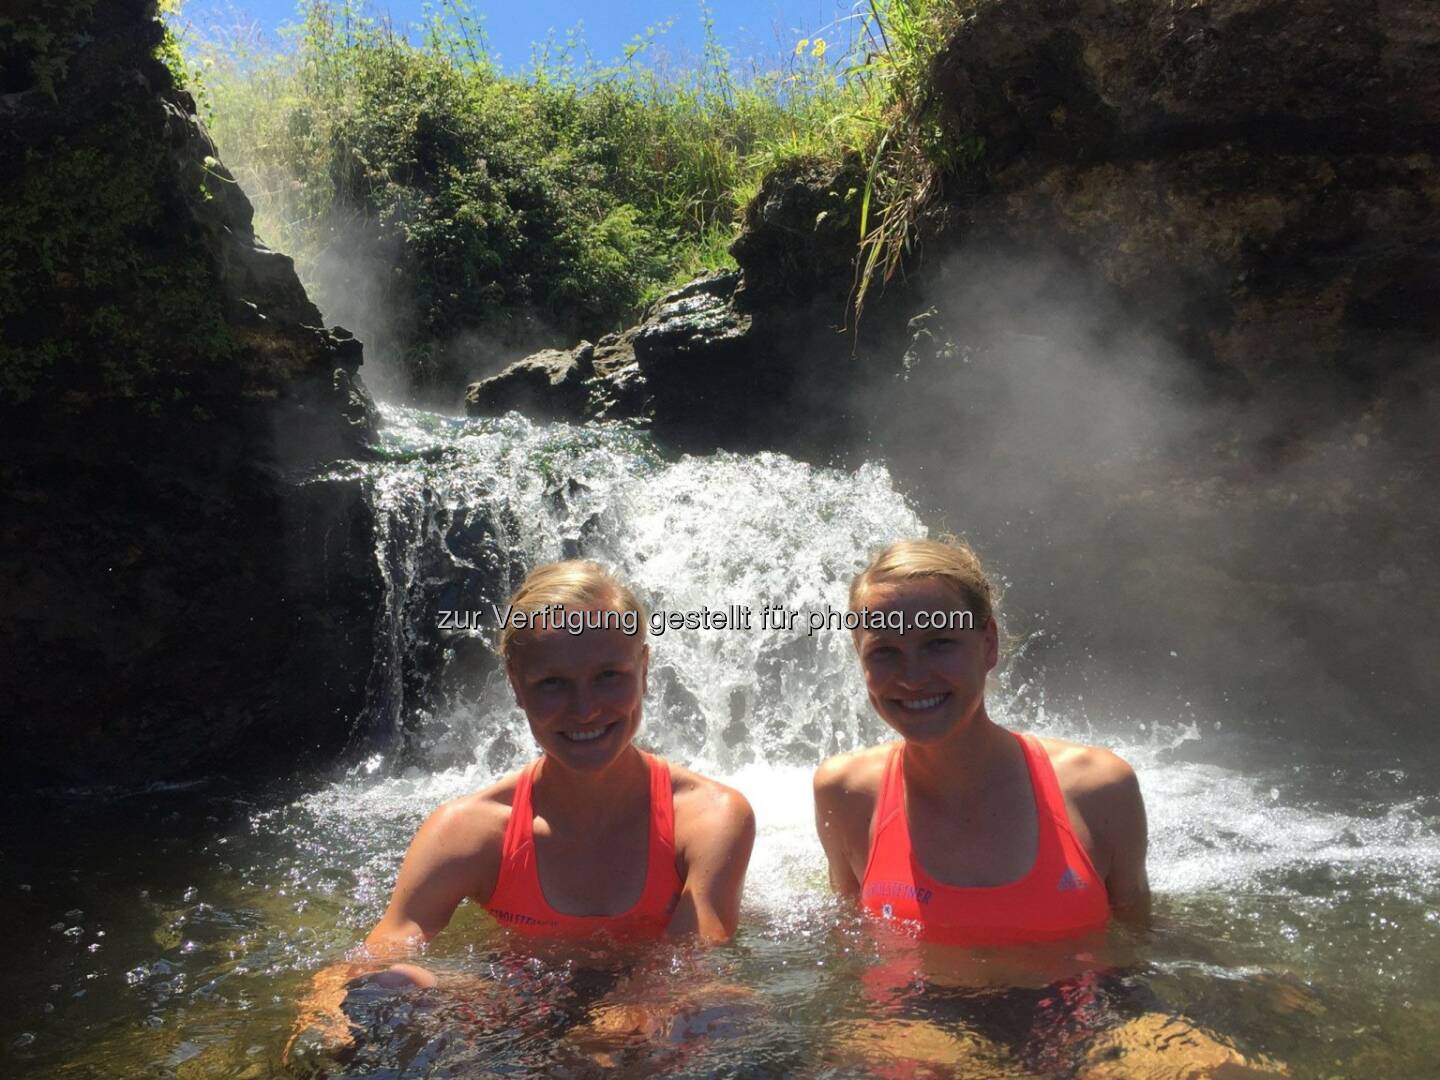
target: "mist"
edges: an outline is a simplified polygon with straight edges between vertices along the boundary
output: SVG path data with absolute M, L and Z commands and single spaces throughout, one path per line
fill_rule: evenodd
M 1371 742 L 1380 754 L 1407 743 L 1439 704 L 1435 509 L 1434 398 L 1415 391 L 1414 372 L 1431 357 L 1397 347 L 1361 381 L 1352 369 L 1240 372 L 1198 366 L 1184 347 L 1186 297 L 1154 289 L 1143 307 L 1123 306 L 1090 269 L 1060 255 L 962 249 L 931 277 L 904 370 L 857 388 L 856 407 L 876 417 L 873 442 L 899 478 L 910 480 L 932 531 L 952 531 L 970 540 L 1009 586 L 1004 612 L 1010 634 L 1027 643 L 1015 660 L 1020 678 L 1105 723 L 1133 729 L 1163 717 L 1240 735 L 1233 752 L 1252 753 L 1278 734 L 1314 736 L 1348 754 Z

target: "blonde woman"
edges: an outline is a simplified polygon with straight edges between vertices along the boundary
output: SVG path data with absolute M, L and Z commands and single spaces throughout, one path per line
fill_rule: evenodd
M 1010 732 L 991 720 L 985 706 L 985 679 L 998 660 L 998 629 L 993 609 L 994 591 L 972 549 L 961 544 L 909 539 L 888 546 L 852 583 L 850 605 L 862 623 L 853 636 L 872 708 L 900 737 L 897 742 L 832 758 L 814 776 L 817 823 L 833 886 L 881 919 L 907 923 L 929 940 L 966 945 L 1003 945 L 1080 936 L 1103 928 L 1112 914 L 1140 921 L 1148 915 L 1150 896 L 1145 867 L 1147 839 L 1145 811 L 1134 772 L 1122 759 L 1104 749 Z
M 315 1025 L 330 1044 L 349 1038 L 340 1008 L 349 980 L 398 959 L 372 979 L 385 987 L 434 986 L 435 975 L 404 958 L 441 932 L 465 898 L 480 904 L 514 936 L 547 938 L 606 937 L 634 941 L 665 936 L 723 943 L 736 933 L 743 882 L 755 834 L 754 814 L 740 792 L 636 748 L 649 662 L 646 611 L 631 590 L 595 562 L 575 560 L 542 565 L 529 574 L 511 599 L 499 646 L 509 683 L 542 753 L 537 760 L 481 790 L 442 805 L 424 822 L 409 846 L 387 909 L 364 943 L 369 959 L 322 971 L 300 1017 L 300 1028 Z
M 1035 942 L 1078 942 L 1104 929 L 1113 916 L 1144 924 L 1149 915 L 1146 815 L 1135 773 L 1121 758 L 1101 748 L 1011 732 L 992 721 L 985 705 L 986 678 L 998 661 L 999 632 L 994 610 L 994 590 L 973 550 L 957 542 L 906 540 L 887 546 L 852 583 L 849 606 L 860 625 L 853 633 L 871 705 L 900 738 L 896 742 L 831 758 L 814 775 L 817 824 L 835 890 L 857 898 L 866 913 L 914 933 L 926 951 L 926 979 L 938 988 L 1011 978 L 1018 987 L 1046 969 L 1060 973 L 1075 947 L 1015 949 Z M 1149 1012 L 1104 1031 L 1084 1017 L 1098 999 L 1097 953 L 1087 940 L 1075 961 L 1082 965 L 1042 991 L 1032 1030 L 1012 1047 L 978 1035 L 984 1013 L 971 1016 L 973 1024 L 895 1017 L 838 1024 L 828 1054 L 843 1061 L 892 1066 L 897 1058 L 966 1075 L 991 1075 L 1068 1061 L 1087 1076 L 1210 1075 L 1242 1067 L 1249 1076 L 1271 1071 L 1274 1063 L 1246 1060 L 1232 1045 L 1177 1016 Z M 914 958 L 904 956 L 866 972 L 866 990 L 887 1013 L 913 990 Z M 929 944 L 1010 948 L 969 964 L 969 951 L 934 949 Z
M 538 760 L 482 790 L 443 805 L 423 824 L 407 852 L 389 907 L 365 942 L 373 950 L 427 941 L 442 930 L 463 898 L 472 898 L 512 932 L 553 937 L 604 933 L 623 938 L 694 936 L 706 941 L 727 941 L 736 930 L 742 886 L 754 837 L 754 814 L 740 792 L 636 749 L 649 663 L 646 611 L 631 591 L 597 563 L 575 560 L 540 566 L 526 578 L 511 600 L 499 645 L 510 685 L 542 753 Z

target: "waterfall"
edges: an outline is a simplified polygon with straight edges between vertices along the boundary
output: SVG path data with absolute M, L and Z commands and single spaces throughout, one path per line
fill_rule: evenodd
M 400 739 L 406 762 L 432 768 L 472 762 L 494 771 L 514 766 L 533 753 L 527 730 L 494 659 L 495 614 L 530 566 L 564 557 L 588 557 L 604 562 L 639 591 L 651 608 L 651 681 L 641 742 L 663 754 L 724 773 L 754 762 L 804 764 L 882 738 L 881 726 L 868 709 L 847 631 L 813 627 L 808 614 L 844 609 L 849 581 L 884 542 L 926 531 L 881 466 L 867 465 L 854 472 L 811 466 L 773 453 L 664 460 L 645 437 L 627 428 L 533 423 L 515 415 L 499 420 L 455 420 L 404 408 L 390 408 L 383 461 L 365 466 L 377 519 L 377 554 L 385 582 L 366 728 L 377 741 Z M 669 628 L 667 617 L 727 612 L 724 628 Z

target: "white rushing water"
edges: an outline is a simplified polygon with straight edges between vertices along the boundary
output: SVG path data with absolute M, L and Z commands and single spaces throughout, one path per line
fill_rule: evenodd
M 747 887 L 747 912 L 779 924 L 825 900 L 823 866 L 812 823 L 810 771 L 826 755 L 887 738 L 866 700 L 848 632 L 810 629 L 803 613 L 792 629 L 761 628 L 760 608 L 774 604 L 801 613 L 843 608 L 849 581 L 882 543 L 927 531 L 882 467 L 870 464 L 854 472 L 816 467 L 771 453 L 662 460 L 643 437 L 625 429 L 533 424 L 521 418 L 461 420 L 389 407 L 385 443 L 393 459 L 366 467 L 380 524 L 379 555 L 388 587 L 369 717 L 378 748 L 365 767 L 307 801 L 323 820 L 415 822 L 443 800 L 472 790 L 534 756 L 525 722 L 487 651 L 490 629 L 439 630 L 440 610 L 490 611 L 535 563 L 578 555 L 608 563 L 659 611 L 751 608 L 752 629 L 670 630 L 651 637 L 652 661 L 643 744 L 731 783 L 751 799 L 760 830 Z M 1267 777 L 1249 776 L 1172 751 L 1203 736 L 1204 723 L 1151 716 L 1125 730 L 1096 731 L 1084 717 L 1036 708 L 1009 692 L 1002 674 L 989 701 L 997 721 L 1024 730 L 1103 743 L 1131 761 L 1140 775 L 1151 815 L 1153 883 L 1161 894 L 1286 890 L 1287 874 L 1365 872 L 1432 889 L 1440 878 L 1440 852 L 1429 802 L 1401 800 L 1354 813 L 1292 802 Z

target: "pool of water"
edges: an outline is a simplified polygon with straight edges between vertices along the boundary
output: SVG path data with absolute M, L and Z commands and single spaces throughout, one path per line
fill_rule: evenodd
M 340 1062 L 304 1045 L 289 1066 L 296 1074 L 458 1076 L 484 1072 L 599 1069 L 604 1062 L 674 1075 L 868 1070 L 904 1066 L 906 1052 L 942 1072 L 968 1060 L 979 1074 L 1084 1075 L 1109 1034 L 1128 1031 L 1143 1062 L 1165 1041 L 1158 1018 L 1178 1017 L 1258 1061 L 1284 1062 L 1295 1075 L 1423 1076 L 1440 1053 L 1440 860 L 1433 825 L 1440 803 L 1397 771 L 1245 774 L 1137 744 L 1121 748 L 1138 767 L 1152 811 L 1156 929 L 1035 952 L 928 950 L 873 929 L 829 897 L 811 819 L 806 768 L 752 765 L 727 777 L 751 798 L 761 823 L 740 932 L 733 944 L 704 954 L 665 945 L 646 955 L 536 954 L 506 942 L 481 911 L 467 907 L 436 941 L 427 962 L 447 974 L 477 976 L 469 986 L 408 994 L 360 992 L 348 1007 L 357 1038 Z M 357 942 L 382 912 L 405 843 L 429 807 L 485 779 L 468 769 L 421 777 L 383 778 L 362 771 L 304 793 L 165 790 L 12 814 L 5 830 L 7 908 L 20 932 L 4 1025 L 5 1073 L 88 1077 L 275 1075 L 311 976 Z M 622 1005 L 664 1013 L 689 1003 L 649 1037 L 604 1029 Z M 1329 807 L 1311 800 L 1316 785 L 1335 795 Z
M 990 694 L 992 716 L 1014 728 L 1108 745 L 1136 766 L 1150 811 L 1155 927 L 1041 950 L 986 952 L 928 949 L 875 929 L 829 895 L 810 805 L 810 772 L 824 756 L 886 737 L 867 707 L 847 634 L 780 630 L 667 634 L 655 639 L 642 743 L 738 787 L 753 803 L 760 828 L 736 941 L 709 951 L 663 944 L 638 954 L 525 951 L 467 905 L 425 959 L 446 977 L 440 989 L 401 995 L 361 986 L 347 1004 L 352 1041 L 336 1055 L 303 1038 L 286 1060 L 299 1006 L 316 973 L 345 958 L 382 913 L 407 841 L 429 810 L 527 761 L 534 746 L 485 648 L 488 630 L 439 631 L 439 609 L 484 610 L 536 562 L 577 553 L 607 560 L 661 608 L 779 604 L 798 611 L 843 604 L 847 580 L 881 541 L 924 532 L 924 523 L 877 465 L 842 473 L 763 454 L 665 460 L 632 431 L 461 420 L 389 408 L 385 460 L 338 469 L 366 480 L 379 522 L 376 557 L 386 582 L 366 714 L 356 718 L 358 754 L 330 776 L 294 778 L 257 791 L 216 784 L 11 800 L 0 831 L 0 896 L 15 936 L 0 1033 L 0 1074 L 78 1077 L 459 1076 L 537 1072 L 582 1075 L 618 1067 L 642 1075 L 1176 1075 L 1184 1063 L 1241 1055 L 1255 1067 L 1305 1076 L 1426 1076 L 1440 1057 L 1440 807 L 1431 767 L 1377 747 L 1327 746 L 1269 725 L 1184 713 L 1098 720 L 1078 706 L 1047 707 L 1042 687 L 1003 672 Z

